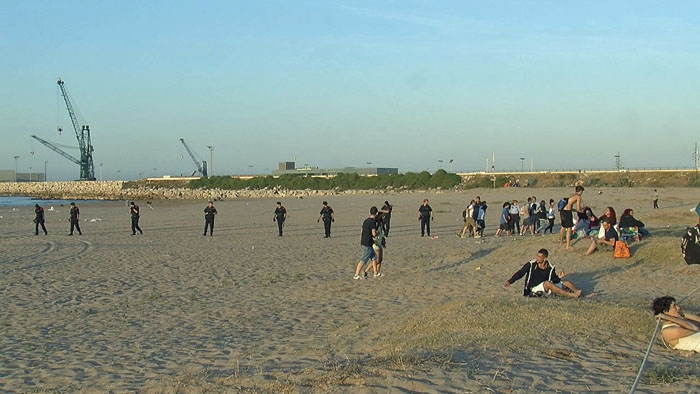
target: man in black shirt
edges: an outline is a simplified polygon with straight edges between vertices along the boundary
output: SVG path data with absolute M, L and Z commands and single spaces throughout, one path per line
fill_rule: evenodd
M 525 276 L 524 296 L 539 296 L 553 294 L 574 298 L 578 298 L 582 296 L 582 290 L 577 289 L 571 281 L 560 281 L 567 274 L 564 272 L 557 274 L 554 267 L 549 265 L 547 249 L 539 249 L 536 259 L 528 262 L 508 280 L 503 284 L 506 288 L 516 281 Z M 567 287 L 570 291 L 564 290 L 563 287 Z
M 384 236 L 388 238 L 390 228 L 391 212 L 392 214 L 393 206 L 387 201 L 385 201 L 381 211 L 383 214 L 383 222 Z
M 82 234 L 79 224 L 79 208 L 75 205 L 74 201 L 69 204 L 71 205 L 70 212 L 70 231 L 69 235 L 73 236 L 74 229 L 77 229 L 78 232 L 81 236 Z
M 139 226 L 140 213 L 140 209 L 138 205 L 136 205 L 134 201 L 130 202 L 131 225 L 132 231 L 132 235 L 136 235 L 136 231 L 138 230 L 140 234 L 144 234 Z
M 38 235 L 38 233 L 39 226 L 40 224 L 46 236 L 47 235 L 47 231 L 44 224 L 45 223 L 44 210 L 42 207 L 37 204 L 35 204 L 35 216 L 34 220 L 35 226 L 35 235 Z
M 283 236 L 283 225 L 286 219 L 286 211 L 285 207 L 282 206 L 281 202 L 277 202 L 277 206 L 274 212 L 273 222 L 276 221 L 278 226 L 279 234 L 280 237 Z
M 213 236 L 214 220 L 216 213 L 217 215 L 217 211 L 214 206 L 212 201 L 209 201 L 207 206 L 204 210 L 205 214 L 205 224 L 203 236 L 207 236 L 207 229 L 210 228 L 210 236 Z
M 325 234 L 324 238 L 330 238 L 331 234 L 331 223 L 334 222 L 334 212 L 332 208 L 331 208 L 326 201 L 323 201 L 323 206 L 320 212 L 320 216 L 317 220 L 317 223 L 322 219 L 324 223 Z
M 430 220 L 433 218 L 432 209 L 428 204 L 428 199 L 424 199 L 422 205 L 418 208 L 419 213 L 418 218 L 421 224 L 421 238 L 425 235 L 427 229 L 427 234 L 430 238 Z
M 362 270 L 365 264 L 375 263 L 377 257 L 373 248 L 374 240 L 377 234 L 377 225 L 376 216 L 379 210 L 374 206 L 370 208 L 370 216 L 363 221 L 362 228 L 361 241 L 362 257 L 356 268 L 355 274 L 353 280 L 364 279 L 364 275 L 361 276 Z

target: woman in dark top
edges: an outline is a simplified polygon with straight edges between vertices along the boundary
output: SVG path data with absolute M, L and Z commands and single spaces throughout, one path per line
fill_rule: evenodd
M 639 234 L 643 237 L 649 237 L 650 235 L 649 231 L 645 229 L 644 223 L 638 220 L 633 217 L 633 209 L 626 209 L 621 216 L 620 219 L 619 227 L 622 228 L 636 227 Z

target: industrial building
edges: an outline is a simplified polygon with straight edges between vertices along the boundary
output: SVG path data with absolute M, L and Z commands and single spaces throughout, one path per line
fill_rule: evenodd
M 45 173 L 22 173 L 18 172 L 16 179 L 14 170 L 0 170 L 0 182 L 15 182 L 15 179 L 19 182 L 41 182 L 45 181 Z
M 289 174 L 294 175 L 321 176 L 334 176 L 340 173 L 352 174 L 356 174 L 364 176 L 372 176 L 388 174 L 398 174 L 399 172 L 398 168 L 374 167 L 348 167 L 332 169 L 323 169 L 316 167 L 304 166 L 306 167 L 296 168 L 296 162 L 288 162 L 279 162 L 278 169 L 272 172 L 273 176 L 285 175 Z

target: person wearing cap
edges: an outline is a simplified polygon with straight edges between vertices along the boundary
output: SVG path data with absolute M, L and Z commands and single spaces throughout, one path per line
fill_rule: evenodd
M 214 206 L 212 201 L 209 201 L 207 206 L 204 210 L 205 216 L 205 224 L 203 236 L 207 236 L 207 230 L 209 227 L 210 236 L 213 236 L 214 222 L 215 215 L 217 214 L 217 210 Z
M 44 211 L 43 207 L 42 207 L 37 204 L 35 204 L 35 216 L 34 220 L 35 226 L 35 235 L 39 235 L 38 231 L 39 227 L 40 224 L 43 231 L 47 236 L 47 231 L 45 227 L 45 222 Z
M 73 236 L 74 229 L 78 230 L 79 235 L 83 235 L 82 234 L 79 224 L 79 216 L 80 212 L 78 207 L 77 207 L 73 201 L 69 204 L 71 205 L 70 212 L 70 231 L 69 235 Z
M 140 234 L 144 234 L 139 226 L 140 213 L 140 209 L 138 205 L 136 205 L 134 201 L 130 202 L 131 225 L 132 231 L 132 235 L 136 235 L 136 231 L 138 230 Z
M 286 209 L 279 200 L 276 204 L 277 204 L 276 208 L 274 212 L 273 222 L 277 222 L 280 237 L 283 236 L 283 225 L 286 219 L 287 213 L 286 214 Z
M 421 238 L 427 233 L 430 238 L 430 221 L 433 217 L 432 208 L 428 205 L 429 200 L 424 198 L 423 203 L 419 208 L 418 213 L 419 211 L 418 218 L 421 224 Z
M 331 223 L 334 222 L 334 212 L 332 208 L 328 205 L 327 201 L 323 201 L 323 206 L 320 212 L 319 218 L 317 219 L 317 223 L 322 219 L 324 223 L 325 234 L 324 238 L 331 238 Z

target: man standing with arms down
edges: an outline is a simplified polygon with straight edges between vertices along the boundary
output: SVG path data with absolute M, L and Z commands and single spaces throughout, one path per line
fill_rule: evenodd
M 80 236 L 82 233 L 79 224 L 79 213 L 80 213 L 78 208 L 73 201 L 69 204 L 71 205 L 70 212 L 70 231 L 69 235 L 72 236 L 75 228 L 77 230 Z
M 331 238 L 331 223 L 334 222 L 334 212 L 331 206 L 328 205 L 327 201 L 323 201 L 323 206 L 320 212 L 319 218 L 317 220 L 317 224 L 322 218 L 324 225 L 325 234 L 324 238 Z
M 39 226 L 40 224 L 46 236 L 47 235 L 47 231 L 45 227 L 45 222 L 44 211 L 43 207 L 42 207 L 37 204 L 35 204 L 35 216 L 34 220 L 35 226 L 35 235 L 38 235 Z
M 139 225 L 140 213 L 140 209 L 138 205 L 136 205 L 134 201 L 130 202 L 131 225 L 132 231 L 132 235 L 136 235 L 136 234 L 137 229 L 142 236 L 143 233 Z
M 370 209 L 370 216 L 363 222 L 362 227 L 361 242 L 362 256 L 359 263 L 357 265 L 354 277 L 355 280 L 364 279 L 364 275 L 362 274 L 362 270 L 365 264 L 371 264 L 371 262 L 375 261 L 377 257 L 373 247 L 374 239 L 377 234 L 377 224 L 376 217 L 378 210 L 374 205 Z
M 567 203 L 560 212 L 560 214 L 562 225 L 559 242 L 563 242 L 564 233 L 566 233 L 566 249 L 570 249 L 570 240 L 573 226 L 574 226 L 572 209 L 575 204 L 577 212 L 582 212 L 582 200 L 581 196 L 585 189 L 580 185 L 575 187 L 575 193 L 570 196 Z
M 286 219 L 287 214 L 286 213 L 286 208 L 282 206 L 281 202 L 277 201 L 277 206 L 274 212 L 273 222 L 274 221 L 276 221 L 278 226 L 279 234 L 280 237 L 283 236 L 283 225 Z
M 659 209 L 658 201 L 659 199 L 659 195 L 656 188 L 655 190 L 654 188 L 654 193 L 652 197 L 653 199 L 653 209 Z
M 207 230 L 209 227 L 210 236 L 213 236 L 214 222 L 215 215 L 217 214 L 217 210 L 214 206 L 212 201 L 209 201 L 207 206 L 204 210 L 205 216 L 205 224 L 203 236 L 207 236 Z
M 429 200 L 424 198 L 423 203 L 418 210 L 419 212 L 418 219 L 421 225 L 421 237 L 423 237 L 427 229 L 427 234 L 430 238 L 430 220 L 433 218 L 432 209 L 428 204 Z

